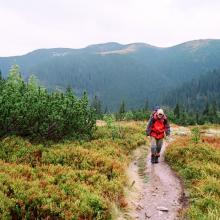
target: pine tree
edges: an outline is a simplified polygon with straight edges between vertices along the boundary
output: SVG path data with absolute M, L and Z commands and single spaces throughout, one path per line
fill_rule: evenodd
M 104 112 L 104 114 L 107 114 L 109 111 L 107 106 L 106 105 Z
M 210 122 L 214 123 L 218 123 L 218 112 L 217 105 L 216 101 L 213 101 L 210 107 L 210 109 L 209 118 Z
M 196 124 L 199 124 L 199 114 L 200 113 L 196 112 Z
M 188 119 L 188 115 L 186 111 L 184 111 L 186 110 L 182 108 L 181 113 L 179 117 L 179 120 L 182 125 L 187 125 Z
M 178 120 L 180 117 L 180 108 L 178 103 L 174 109 L 174 115 Z
M 93 109 L 94 107 L 95 112 L 99 119 L 101 117 L 102 113 L 102 107 L 101 100 L 99 100 L 99 99 L 96 95 L 92 101 L 91 106 Z
M 119 114 L 121 115 L 125 113 L 126 111 L 126 107 L 124 99 L 121 103 L 119 110 Z
M 213 101 L 211 107 L 210 112 L 213 117 L 217 117 L 217 105 L 216 101 Z
M 149 110 L 149 104 L 147 98 L 144 105 L 143 111 L 146 112 Z
M 209 103 L 207 103 L 203 112 L 203 115 L 207 115 L 205 116 L 209 115 L 210 109 Z

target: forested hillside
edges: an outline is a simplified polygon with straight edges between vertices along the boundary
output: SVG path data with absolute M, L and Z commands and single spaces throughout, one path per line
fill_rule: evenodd
M 204 73 L 216 69 L 220 69 L 220 40 L 198 40 L 188 42 L 175 46 L 167 48 L 161 48 L 141 43 L 136 43 L 127 45 L 123 45 L 116 43 L 111 43 L 94 45 L 81 49 L 65 49 L 65 48 L 37 50 L 23 56 L 0 58 L 0 68 L 4 77 L 12 64 L 18 64 L 25 78 L 34 73 L 47 88 L 53 89 L 55 88 L 63 90 L 70 85 L 78 96 L 86 90 L 91 98 L 96 95 L 103 103 L 103 108 L 107 107 L 110 110 L 117 110 L 123 100 L 128 108 L 142 107 L 146 99 L 149 101 L 149 105 L 153 105 L 160 101 L 161 93 L 165 93 L 172 88 L 179 86 L 186 82 L 198 77 Z
M 212 71 L 200 76 L 198 79 L 194 79 L 189 82 L 183 84 L 181 87 L 174 89 L 167 93 L 163 99 L 164 100 L 164 104 L 171 106 L 176 106 L 174 105 L 179 104 L 183 106 L 187 109 L 193 109 L 200 112 L 205 110 L 208 104 L 209 105 L 216 105 L 216 108 L 220 106 L 220 72 L 219 70 L 217 71 Z

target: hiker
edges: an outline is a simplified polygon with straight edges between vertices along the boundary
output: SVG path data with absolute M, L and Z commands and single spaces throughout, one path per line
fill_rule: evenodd
M 165 135 L 168 136 L 170 135 L 170 128 L 167 117 L 166 116 L 164 113 L 163 109 L 159 109 L 153 113 L 148 122 L 146 133 L 147 133 L 147 136 L 150 136 L 151 146 L 151 162 L 154 163 L 158 163 L 158 159 L 160 156 L 160 152 L 162 147 L 163 141 L 163 139 Z

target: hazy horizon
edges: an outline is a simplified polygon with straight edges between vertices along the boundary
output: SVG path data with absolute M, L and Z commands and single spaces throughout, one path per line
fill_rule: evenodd
M 2 19 L 0 21 L 1 34 L 0 49 L 0 57 L 22 55 L 37 49 L 48 48 L 83 48 L 89 45 L 111 42 L 117 42 L 123 44 L 141 42 L 160 47 L 168 47 L 180 44 L 188 41 L 202 39 L 220 39 L 220 2 L 216 0 L 203 1 L 197 0 L 188 0 L 184 1 L 178 0 L 116 0 L 95 0 L 91 1 L 85 0 L 78 1 L 74 0 L 41 0 L 37 1 L 33 0 L 10 0 L 6 1 L 0 0 L 1 5 L 0 12 Z

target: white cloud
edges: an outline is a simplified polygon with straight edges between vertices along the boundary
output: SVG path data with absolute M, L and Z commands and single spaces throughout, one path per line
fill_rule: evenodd
M 38 48 L 65 47 L 77 48 L 96 43 L 112 41 L 116 41 L 121 43 L 144 42 L 159 46 L 169 46 L 189 40 L 204 38 L 220 38 L 220 12 L 220 2 L 216 0 L 203 1 L 201 0 L 101 0 L 37 0 L 8 0 L 6 1 L 0 0 L 0 13 L 1 17 L 0 22 L 1 37 L 0 46 L 1 49 L 0 56 L 22 54 Z

